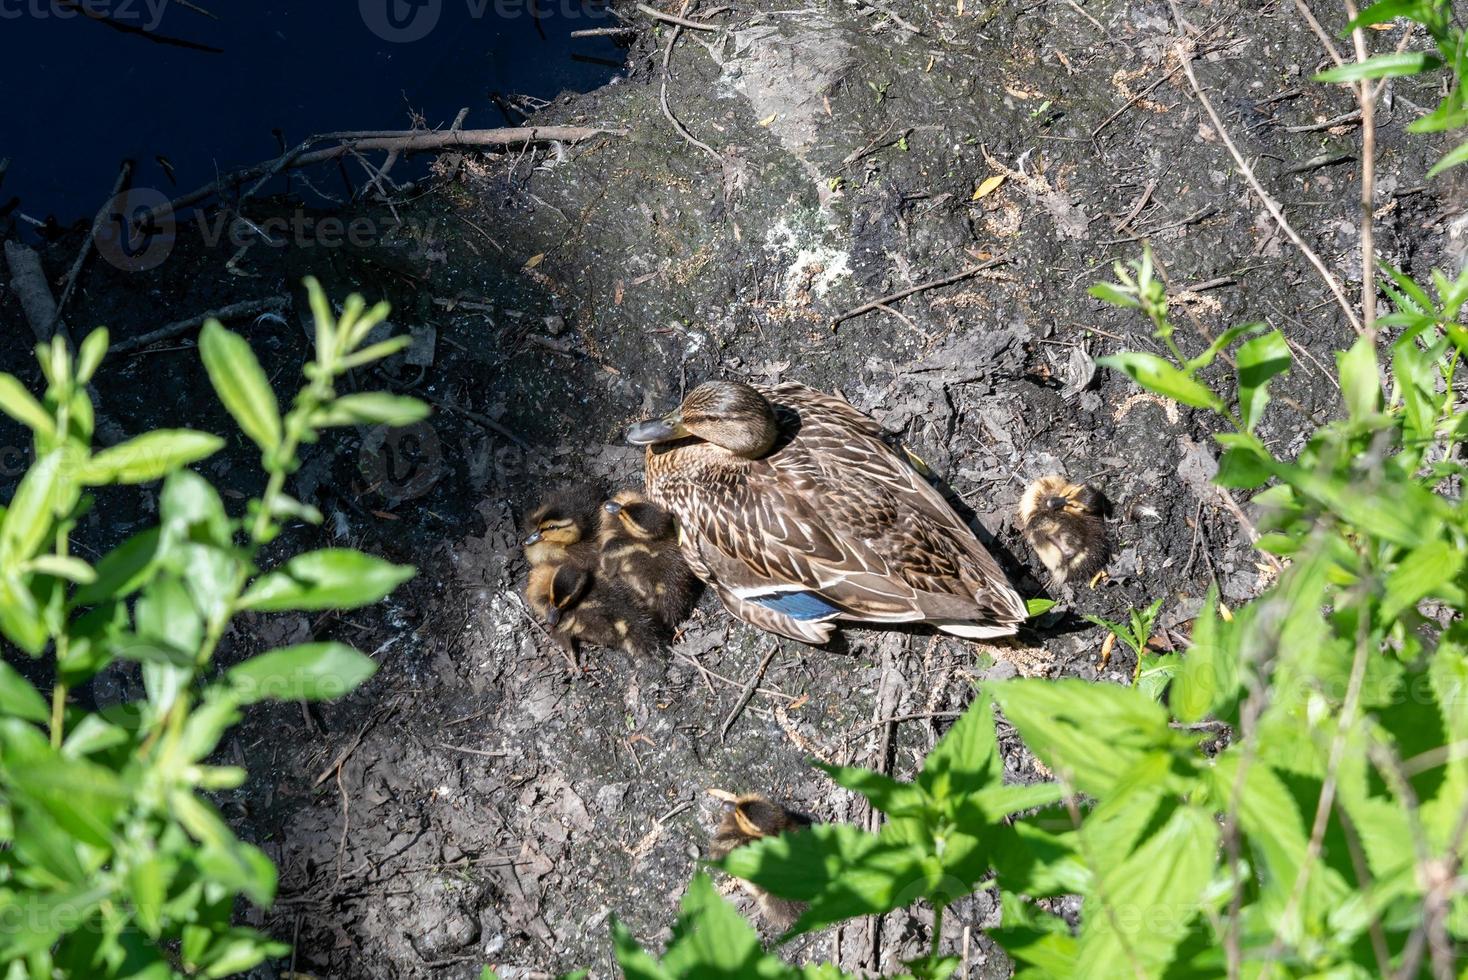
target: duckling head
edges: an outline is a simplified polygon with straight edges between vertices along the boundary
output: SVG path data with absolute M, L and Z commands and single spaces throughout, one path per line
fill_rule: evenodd
M 532 564 L 543 564 L 563 554 L 565 549 L 589 537 L 593 529 L 596 494 L 587 490 L 558 493 L 548 498 L 529 514 L 525 524 L 528 534 L 522 543 Z
M 724 801 L 730 809 L 725 818 L 726 825 L 732 823 L 732 828 L 750 841 L 772 836 L 776 836 L 786 831 L 806 826 L 806 822 L 786 808 L 758 794 L 735 795 L 722 790 L 710 789 L 709 794 Z
M 1021 524 L 1029 525 L 1037 515 L 1049 512 L 1063 512 L 1071 515 L 1103 517 L 1110 506 L 1107 499 L 1101 492 L 1087 486 L 1071 483 L 1061 476 L 1052 474 L 1038 478 L 1027 487 L 1020 502 L 1019 515 Z
M 633 426 L 627 434 L 627 441 L 633 445 L 650 446 L 688 438 L 694 438 L 721 448 L 736 456 L 752 459 L 762 456 L 773 446 L 778 436 L 778 425 L 773 407 L 756 389 L 744 383 L 732 381 L 709 381 L 695 388 L 673 412 L 662 418 L 643 421 Z
M 592 585 L 589 570 L 569 562 L 558 566 L 538 565 L 532 568 L 526 592 L 531 606 L 547 624 L 553 627 L 558 625 L 565 614 L 576 606 Z
M 672 514 L 652 503 L 636 491 L 622 490 L 604 503 L 603 510 L 612 520 L 614 529 L 638 541 L 660 540 L 675 537 L 676 525 Z

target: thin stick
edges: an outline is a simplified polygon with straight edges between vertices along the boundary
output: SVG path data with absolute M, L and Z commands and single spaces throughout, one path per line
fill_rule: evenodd
M 675 21 L 675 27 L 671 33 L 663 54 L 660 90 L 660 107 L 665 117 L 682 138 L 716 160 L 722 169 L 725 164 L 724 158 L 710 146 L 693 136 L 674 115 L 669 105 L 667 92 L 671 55 L 683 28 L 682 24 Z M 686 13 L 692 0 L 684 0 L 680 13 Z
M 127 159 L 122 165 L 111 192 L 95 216 L 89 232 L 83 243 L 66 277 L 49 332 L 53 334 L 58 333 L 70 341 L 61 319 L 63 310 L 75 289 L 80 273 L 109 214 L 113 201 L 121 192 L 132 173 L 133 163 Z
M 155 219 L 198 203 L 228 188 L 264 176 L 268 178 L 286 169 L 294 169 L 336 159 L 351 151 L 394 150 L 405 153 L 439 150 L 451 147 L 478 148 L 526 144 L 538 142 L 580 142 L 598 135 L 626 136 L 626 130 L 569 126 L 511 127 L 491 130 L 385 131 L 331 133 L 309 138 L 303 145 L 330 139 L 343 140 L 339 145 L 305 153 L 295 147 L 285 155 L 224 176 L 153 210 L 148 217 Z
M 719 738 L 721 743 L 725 742 L 727 734 L 752 698 L 770 663 L 779 650 L 778 645 L 773 645 L 764 657 L 746 683 L 734 706 L 724 721 L 720 729 Z
M 719 25 L 711 24 L 686 18 L 687 6 L 686 2 L 679 15 L 667 14 L 643 3 L 639 2 L 634 4 L 635 9 L 655 19 L 689 29 L 714 32 L 724 29 Z
M 1362 110 L 1358 109 L 1329 119 L 1315 123 L 1302 125 L 1286 126 L 1282 127 L 1284 132 L 1293 133 L 1304 133 L 1325 130 L 1349 123 L 1360 121 L 1362 117 Z
M 885 15 L 901 28 L 916 35 L 922 35 L 923 31 L 918 27 L 907 21 L 900 16 L 887 5 L 879 0 L 855 0 L 858 4 L 869 8 Z
M 1152 83 L 1148 87 L 1137 94 L 1110 115 L 1094 128 L 1089 135 L 1093 139 L 1116 119 L 1166 81 L 1175 75 L 1181 66 L 1172 69 Z
M 834 317 L 831 322 L 833 330 L 844 321 L 882 308 L 914 294 L 959 282 L 989 268 L 1008 262 L 1010 257 L 1002 254 L 955 274 L 939 279 L 926 282 L 876 299 L 849 310 Z
M 1374 112 L 1376 93 L 1370 79 L 1362 79 L 1356 87 L 1360 107 L 1362 132 L 1360 245 L 1362 272 L 1362 315 L 1361 334 L 1374 344 L 1376 339 L 1375 317 L 1376 297 L 1373 215 L 1374 207 L 1374 169 L 1375 147 Z M 1351 32 L 1358 63 L 1364 63 L 1369 57 L 1362 29 L 1358 26 Z M 1353 0 L 1343 0 L 1348 15 L 1353 22 L 1357 15 L 1357 8 Z
M 592 37 L 615 36 L 626 36 L 638 33 L 636 28 L 621 26 L 623 27 L 609 27 L 585 29 L 570 32 L 570 37 L 574 39 Z
M 1344 60 L 1329 34 L 1325 31 L 1307 4 L 1304 0 L 1294 0 L 1297 9 L 1320 41 L 1337 67 L 1344 65 Z
M 453 402 L 426 397 L 425 400 L 442 409 L 459 415 L 464 418 L 500 435 L 514 443 L 522 449 L 527 451 L 531 448 L 526 441 L 513 431 L 491 418 L 482 414 L 459 406 Z
M 1362 326 L 1340 284 L 1316 253 L 1310 248 L 1287 221 L 1279 205 L 1263 187 L 1229 135 L 1216 111 L 1197 80 L 1192 67 L 1192 54 L 1182 42 L 1175 46 L 1185 75 L 1216 130 L 1248 183 L 1280 228 L 1311 264 L 1324 281 L 1355 331 L 1362 332 Z
M 163 341 L 170 340 L 199 329 L 206 322 L 211 319 L 226 320 L 252 317 L 286 308 L 290 301 L 285 296 L 275 296 L 237 303 L 206 312 L 194 317 L 167 325 L 144 335 L 121 342 L 112 347 L 113 354 L 124 354 L 134 352 Z

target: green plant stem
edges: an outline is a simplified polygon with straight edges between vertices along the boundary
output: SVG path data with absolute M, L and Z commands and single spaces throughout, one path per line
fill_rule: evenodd
M 53 687 L 50 724 L 50 741 L 53 748 L 60 749 L 64 734 L 64 710 L 68 690 L 66 684 L 58 679 Z
M 934 903 L 934 910 L 930 951 L 930 969 L 934 960 L 938 957 L 941 939 L 943 918 L 945 909 L 944 904 Z

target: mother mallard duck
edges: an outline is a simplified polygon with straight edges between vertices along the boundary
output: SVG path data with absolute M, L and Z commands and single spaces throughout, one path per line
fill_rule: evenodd
M 630 443 L 647 447 L 646 480 L 649 497 L 678 516 L 682 550 L 695 573 L 714 588 L 731 613 L 757 627 L 809 643 L 826 643 L 838 619 L 877 623 L 926 622 L 960 637 L 979 638 L 1013 634 L 1026 616 L 1025 606 L 991 555 L 933 487 L 884 441 L 882 427 L 843 400 L 791 382 L 767 386 L 713 380 L 697 387 L 672 414 L 635 425 L 626 435 Z

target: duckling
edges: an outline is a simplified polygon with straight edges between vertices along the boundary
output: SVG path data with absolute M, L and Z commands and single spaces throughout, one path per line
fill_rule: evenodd
M 527 560 L 532 566 L 559 564 L 572 558 L 584 564 L 594 564 L 597 547 L 595 540 L 603 495 L 599 487 L 579 485 L 552 492 L 528 515 L 525 524 L 526 536 L 522 542 Z
M 1109 558 L 1109 543 L 1104 522 L 1110 504 L 1101 492 L 1090 487 L 1071 483 L 1061 476 L 1052 474 L 1038 478 L 1026 488 L 1019 505 L 1019 518 L 1024 537 L 1050 572 L 1056 586 L 1078 579 L 1096 579 L 1102 572 Z
M 553 636 L 574 656 L 578 640 L 609 648 L 620 648 L 631 654 L 647 653 L 667 644 L 667 634 L 629 588 L 614 581 L 597 581 L 590 567 L 573 558 L 557 564 L 543 562 L 532 566 L 526 588 L 526 599 L 531 607 L 550 628 Z
M 696 599 L 697 582 L 680 552 L 676 522 L 672 514 L 652 503 L 636 491 L 622 490 L 604 504 L 604 515 L 598 536 L 601 574 L 626 584 L 666 628 L 673 629 L 691 612 Z
M 726 803 L 726 810 L 710 841 L 709 854 L 711 859 L 720 860 L 739 847 L 760 839 L 803 830 L 812 825 L 810 818 L 758 794 L 736 795 L 723 790 L 710 788 L 708 793 Z M 764 919 L 774 929 L 783 932 L 789 929 L 804 910 L 804 904 L 775 896 L 749 882 L 741 880 L 740 884 L 755 900 Z

